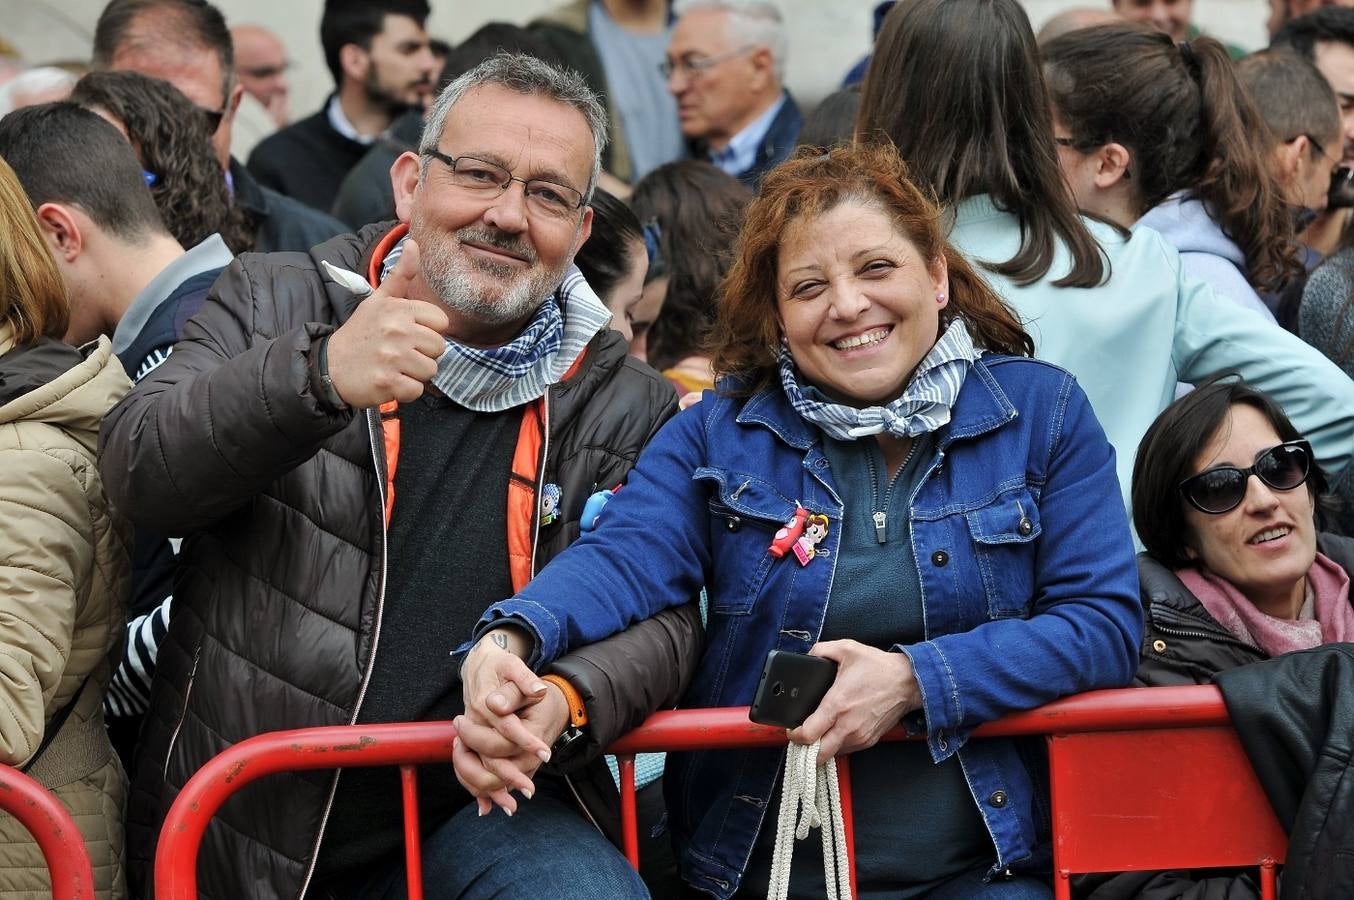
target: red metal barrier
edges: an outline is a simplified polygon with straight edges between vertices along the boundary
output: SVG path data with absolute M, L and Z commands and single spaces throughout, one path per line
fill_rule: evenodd
M 979 727 L 975 738 L 1042 735 L 1050 739 L 1056 890 L 1064 898 L 1071 873 L 1166 868 L 1167 864 L 1197 867 L 1250 864 L 1261 866 L 1266 898 L 1273 898 L 1273 866 L 1281 860 L 1287 844 L 1233 734 L 1220 692 L 1212 686 L 1109 690 L 1082 694 Z M 266 775 L 286 771 L 385 765 L 400 765 L 405 803 L 406 856 L 411 900 L 422 900 L 415 765 L 449 762 L 455 732 L 450 723 L 403 724 L 320 728 L 265 734 L 240 743 L 208 762 L 181 790 L 162 828 L 155 861 L 155 889 L 158 900 L 196 900 L 196 862 L 202 836 L 212 817 L 233 791 Z M 626 853 L 638 865 L 633 754 L 643 752 L 780 746 L 786 742 L 784 730 L 750 723 L 745 707 L 661 712 L 611 748 L 619 760 Z M 840 759 L 848 846 L 853 845 L 849 798 L 849 767 Z M 1180 747 L 1204 756 L 1192 766 L 1162 767 Z M 1179 836 L 1181 827 L 1188 833 L 1206 832 L 1213 838 L 1186 844 Z M 887 733 L 885 740 L 910 739 L 899 727 Z M 1115 804 L 1127 798 L 1127 812 Z
M 49 869 L 53 900 L 93 900 L 94 884 L 91 864 L 83 838 L 65 806 L 49 791 L 38 782 L 16 769 L 8 766 L 0 766 L 0 808 L 9 813 L 27 829 L 37 842 Z
M 1069 897 L 1070 875 L 1078 873 L 1252 865 L 1260 867 L 1264 900 L 1275 900 L 1274 868 L 1286 851 L 1286 839 L 1232 729 L 1220 691 L 1211 685 L 1099 691 L 1073 696 L 978 727 L 973 737 L 1044 736 L 1049 739 L 1056 897 Z M 746 708 L 663 711 L 611 748 L 619 760 L 625 852 L 638 867 L 638 840 L 634 796 L 633 753 L 781 746 L 786 743 L 785 730 L 749 722 Z M 850 803 L 842 798 L 848 849 L 854 842 Z M 897 727 L 886 734 L 884 740 L 914 740 Z M 849 769 L 844 758 L 838 760 L 840 774 L 849 780 Z M 851 886 L 855 892 L 854 857 L 851 853 Z
M 378 766 L 400 766 L 405 804 L 405 826 L 409 900 L 422 900 L 421 858 L 417 847 L 419 839 L 415 765 L 436 763 L 449 764 L 456 730 L 449 722 L 359 726 L 337 726 L 268 733 L 241 742 L 213 758 L 188 781 L 170 809 L 157 842 L 154 877 L 156 900 L 193 900 L 197 899 L 196 864 L 202 838 L 212 817 L 232 793 L 267 775 L 289 771 Z

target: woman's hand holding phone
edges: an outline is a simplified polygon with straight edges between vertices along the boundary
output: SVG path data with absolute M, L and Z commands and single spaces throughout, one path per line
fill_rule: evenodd
M 922 707 L 921 693 L 909 658 L 903 653 L 879 650 L 852 639 L 816 643 L 810 650 L 810 655 L 835 661 L 839 665 L 836 678 L 818 706 L 799 727 L 788 731 L 790 741 L 806 745 L 821 739 L 820 764 L 838 755 L 871 747 L 906 714 Z

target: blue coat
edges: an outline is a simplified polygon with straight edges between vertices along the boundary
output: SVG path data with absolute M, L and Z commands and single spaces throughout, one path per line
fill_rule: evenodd
M 1012 740 L 966 741 L 976 725 L 1077 691 L 1127 685 L 1136 670 L 1143 621 L 1133 546 L 1116 479 L 1114 453 L 1074 378 L 1048 363 L 987 354 L 973 365 L 911 505 L 912 540 L 921 581 L 927 641 L 892 648 L 911 657 L 924 699 L 923 716 L 914 717 L 936 762 L 957 754 L 997 852 L 993 870 L 1031 861 L 1047 830 L 1046 786 L 1028 746 Z M 795 413 L 778 386 L 743 400 L 709 394 L 658 433 L 592 532 L 556 558 L 516 597 L 490 608 L 479 630 L 509 616 L 536 636 L 536 664 L 611 634 L 709 587 L 708 644 L 682 705 L 693 708 L 749 705 L 769 650 L 807 651 L 819 636 L 832 584 L 843 511 L 818 431 Z M 685 880 L 724 899 L 737 890 L 783 761 L 783 750 L 685 753 L 671 757 L 666 778 L 669 810 Z M 829 533 L 808 565 L 767 552 L 774 534 L 798 504 L 830 518 Z

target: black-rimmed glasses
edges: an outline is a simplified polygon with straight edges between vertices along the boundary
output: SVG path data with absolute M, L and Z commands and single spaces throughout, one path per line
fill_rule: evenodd
M 1243 501 L 1247 492 L 1249 477 L 1253 474 L 1272 490 L 1290 491 L 1303 484 L 1310 474 L 1312 457 L 1311 445 L 1305 440 L 1294 440 L 1277 445 L 1260 453 L 1251 467 L 1219 466 L 1208 469 L 1181 482 L 1178 488 L 1187 501 L 1202 513 L 1218 515 L 1231 511 Z
M 571 218 L 584 204 L 583 194 L 572 187 L 541 179 L 520 179 L 500 165 L 468 156 L 453 157 L 436 150 L 425 150 L 424 154 L 445 164 L 450 170 L 453 184 L 464 190 L 483 195 L 487 200 L 502 195 L 515 180 L 524 184 L 525 197 L 528 208 L 543 215 L 563 219 Z

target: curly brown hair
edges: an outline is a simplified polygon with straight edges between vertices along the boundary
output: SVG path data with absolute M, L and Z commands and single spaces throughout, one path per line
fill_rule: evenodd
M 805 147 L 766 176 L 759 196 L 750 204 L 734 252 L 734 262 L 720 289 L 717 320 L 709 341 L 716 377 L 734 376 L 724 389 L 735 395 L 749 395 L 776 382 L 781 334 L 778 322 L 776 287 L 780 243 L 792 222 L 825 213 L 843 201 L 858 200 L 880 205 L 925 260 L 946 259 L 951 297 L 940 325 L 942 331 L 954 317 L 962 317 L 977 347 L 1003 353 L 1032 357 L 1034 345 L 1015 314 L 946 238 L 939 207 L 910 180 L 905 163 L 891 144 L 880 142 L 837 147 L 827 152 Z
M 168 82 L 133 72 L 96 71 L 83 76 L 73 90 L 70 101 L 97 112 L 101 110 L 121 122 L 144 169 L 156 176 L 150 190 L 167 228 L 186 250 L 214 233 L 219 233 L 235 255 L 253 249 L 253 229 L 244 211 L 232 203 L 226 181 L 211 141 L 210 127 L 204 113 Z

